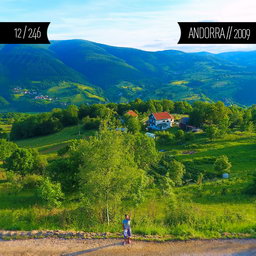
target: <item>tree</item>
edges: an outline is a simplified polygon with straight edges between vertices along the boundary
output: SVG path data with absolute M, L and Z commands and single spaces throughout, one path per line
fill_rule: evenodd
M 24 175 L 30 172 L 30 171 L 33 167 L 34 161 L 33 156 L 31 152 L 31 150 L 23 148 L 18 148 L 12 153 L 10 157 L 6 159 L 6 161 L 5 166 L 7 170 L 11 170 L 15 172 L 17 172 L 23 175 Z
M 141 124 L 138 118 L 136 117 L 134 117 L 130 116 L 126 118 L 126 126 L 129 132 L 136 133 L 140 131 L 141 129 Z
M 8 142 L 8 141 L 4 139 L 0 139 L 0 160 L 3 161 L 7 158 L 10 157 L 11 154 L 18 148 L 17 144 L 16 144 L 12 142 Z
M 126 143 L 124 134 L 119 133 L 112 131 L 103 131 L 98 136 L 92 137 L 89 141 L 85 141 L 76 149 L 82 156 L 83 161 L 79 168 L 81 180 L 81 189 L 85 196 L 95 207 L 96 212 L 98 208 L 98 214 L 100 215 L 104 213 L 101 219 L 109 224 L 114 215 L 114 209 L 121 205 L 122 200 L 133 200 L 134 203 L 140 201 L 147 182 L 147 177 L 144 171 L 138 168 L 132 151 L 130 147 L 131 143 Z
M 76 191 L 76 193 L 79 189 L 79 163 L 78 159 L 75 159 L 69 155 L 69 157 L 68 157 L 57 159 L 51 162 L 47 168 L 47 172 L 51 179 L 55 182 L 56 182 L 60 183 L 63 191 L 69 193 Z
M 164 176 L 168 174 L 168 177 L 172 180 L 175 185 L 182 185 L 183 177 L 185 173 L 186 172 L 185 167 L 182 163 L 174 159 L 173 158 L 170 154 L 166 153 L 167 154 L 163 154 L 163 155 L 159 162 L 155 167 L 155 171 L 159 174 L 163 175 Z
M 156 163 L 159 157 L 159 153 L 156 147 L 154 139 L 147 136 L 144 134 L 139 133 L 132 135 L 133 134 L 128 135 L 124 138 L 126 146 L 127 145 L 129 145 L 131 148 L 130 154 L 131 153 L 133 152 L 134 156 L 134 160 L 139 168 L 143 169 L 144 170 L 149 170 L 154 163 Z
M 190 114 L 190 123 L 195 126 L 199 127 L 211 125 L 216 125 L 220 130 L 224 131 L 228 128 L 230 123 L 229 120 L 229 116 L 231 112 L 229 108 L 225 106 L 223 102 L 217 102 L 212 104 L 204 102 L 195 102 L 193 105 L 193 109 L 191 113 Z
M 182 114 L 188 114 L 192 111 L 192 107 L 188 102 L 184 101 L 178 101 L 180 102 L 175 102 L 174 105 L 174 109 L 175 113 Z
M 185 133 L 184 131 L 180 129 L 181 130 L 178 130 L 175 134 L 175 136 L 176 140 L 181 141 L 185 140 L 184 139 Z
M 174 143 L 175 134 L 174 136 L 174 134 L 169 132 L 170 131 L 158 131 L 155 133 L 157 136 L 157 140 L 159 144 L 164 145 L 170 145 Z
M 219 137 L 220 131 L 215 125 L 207 125 L 209 126 L 205 126 L 205 132 L 207 137 L 212 140 L 218 137 Z
M 99 129 L 101 122 L 100 118 L 91 118 L 88 116 L 87 116 L 83 118 L 83 121 L 82 119 L 84 129 L 88 130 Z
M 162 101 L 163 111 L 169 112 L 173 112 L 174 110 L 174 102 L 170 100 L 167 99 L 163 99 Z
M 214 164 L 214 170 L 218 173 L 216 174 L 220 175 L 224 173 L 230 173 L 230 168 L 231 170 L 232 165 L 229 161 L 228 157 L 224 155 L 220 156 L 219 156 L 216 160 Z
M 38 197 L 42 200 L 50 207 L 57 207 L 61 205 L 61 201 L 64 197 L 64 195 L 61 190 L 61 186 L 60 183 L 52 183 L 49 178 L 45 178 L 41 183 L 37 191 Z
M 33 149 L 17 148 L 6 160 L 6 161 L 4 165 L 5 166 L 7 170 L 11 170 L 15 172 L 19 173 L 22 175 L 33 173 L 41 174 L 46 166 L 48 164 L 47 163 L 46 159 L 42 158 L 39 154 L 37 150 Z
M 62 121 L 64 126 L 73 125 L 77 124 L 79 120 L 78 117 L 78 111 L 79 111 L 78 107 L 74 105 L 71 105 L 66 108 L 68 109 L 63 110 L 63 121 Z

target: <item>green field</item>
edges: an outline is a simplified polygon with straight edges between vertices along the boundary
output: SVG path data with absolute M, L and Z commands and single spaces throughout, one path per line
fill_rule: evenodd
M 81 139 L 88 138 L 88 136 L 90 136 L 94 135 L 95 131 L 86 131 L 79 125 L 77 126 L 73 126 L 64 128 L 63 130 L 57 133 L 45 136 L 26 139 L 24 140 L 20 140 L 16 141 L 17 145 L 21 147 L 25 147 L 30 148 L 30 147 L 38 149 L 42 154 L 54 153 L 75 139 Z
M 219 139 L 209 140 L 201 133 L 195 134 L 194 140 L 181 145 L 157 145 L 158 149 L 163 149 L 172 153 L 177 159 L 182 161 L 191 159 L 198 160 L 208 157 L 216 157 L 224 154 L 228 156 L 232 164 L 230 179 L 224 179 L 204 180 L 201 185 L 191 184 L 175 188 L 173 192 L 177 195 L 179 207 L 167 210 L 165 201 L 162 201 L 155 197 L 154 189 L 149 191 L 145 201 L 132 210 L 133 220 L 133 231 L 138 234 L 157 235 L 168 235 L 178 239 L 197 238 L 248 237 L 256 237 L 256 197 L 243 193 L 251 179 L 251 175 L 256 172 L 256 133 L 236 132 Z M 0 229 L 18 230 L 51 229 L 101 231 L 117 232 L 120 228 L 118 222 L 114 222 L 109 226 L 96 224 L 88 230 L 83 226 L 84 220 L 81 212 L 79 203 L 73 200 L 73 196 L 68 197 L 60 208 L 47 209 L 42 202 L 37 199 L 34 189 L 27 189 L 13 194 L 9 183 L 2 177 L 0 184 Z M 52 135 L 15 141 L 20 147 L 37 148 L 41 154 L 54 154 L 60 149 L 75 139 L 87 138 L 94 135 L 96 131 L 86 131 L 78 126 L 72 126 Z M 213 170 L 213 164 L 203 162 L 199 167 L 209 171 Z M 172 132 L 176 132 L 178 128 L 172 128 Z M 194 153 L 187 154 L 188 150 Z
M 201 159 L 205 157 L 215 157 L 223 155 L 227 155 L 233 165 L 232 169 L 232 173 L 236 176 L 241 176 L 255 172 L 256 172 L 256 160 L 255 156 L 256 152 L 256 133 L 237 132 L 237 133 L 227 135 L 223 138 L 216 139 L 213 141 L 211 141 L 201 134 L 197 134 L 195 140 L 185 145 L 176 146 L 178 145 L 162 146 L 161 144 L 158 149 L 162 149 L 170 151 L 180 160 L 193 159 Z M 209 165 L 205 165 L 206 170 L 213 167 Z M 185 154 L 191 150 L 192 154 Z

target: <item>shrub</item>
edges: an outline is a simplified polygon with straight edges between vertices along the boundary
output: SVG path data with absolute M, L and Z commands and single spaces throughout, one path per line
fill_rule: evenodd
M 83 124 L 84 129 L 88 130 L 99 129 L 101 122 L 100 118 L 91 118 L 87 116 L 88 117 L 83 118 Z
M 8 185 L 8 189 L 9 193 L 13 193 L 16 194 L 22 190 L 23 188 L 22 177 L 21 175 L 16 173 L 12 171 L 7 171 L 6 174 L 7 181 L 9 182 Z
M 157 141 L 162 145 L 170 145 L 170 144 L 174 143 L 174 136 L 175 138 L 174 134 L 171 133 L 167 131 L 159 131 L 157 132 L 156 133 L 157 137 Z
M 218 157 L 215 162 L 214 165 L 214 169 L 217 173 L 217 174 L 221 175 L 223 173 L 230 173 L 230 170 L 232 166 L 230 162 L 229 161 L 228 157 L 224 155 L 223 155 L 219 157 Z
M 30 189 L 39 187 L 43 180 L 43 177 L 39 175 L 33 174 L 29 175 L 24 176 L 22 181 L 24 188 Z
M 45 202 L 48 207 L 57 207 L 61 205 L 61 201 L 64 197 L 64 195 L 61 190 L 61 186 L 60 183 L 52 183 L 49 178 L 45 178 L 42 182 L 37 191 L 37 193 L 40 199 Z

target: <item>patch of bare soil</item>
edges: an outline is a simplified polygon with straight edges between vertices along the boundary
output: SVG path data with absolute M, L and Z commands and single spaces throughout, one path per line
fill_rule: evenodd
M 186 241 L 164 242 L 155 242 L 135 241 L 130 245 L 123 245 L 121 239 L 71 239 L 49 238 L 45 238 L 41 239 L 16 240 L 6 241 L 0 241 L 0 256 L 54 256 L 58 255 L 67 256 L 90 255 L 99 256 L 110 256 L 115 255 L 126 256 L 130 255 L 139 256 L 202 256 L 227 256 L 231 255 L 238 256 L 250 256 L 256 255 L 256 239 L 241 239 L 219 240 L 204 240 Z

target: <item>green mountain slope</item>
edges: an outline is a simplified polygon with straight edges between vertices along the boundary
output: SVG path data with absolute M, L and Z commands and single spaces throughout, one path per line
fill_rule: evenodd
M 222 100 L 228 104 L 233 103 L 248 105 L 256 103 L 256 89 L 255 85 L 256 79 L 256 52 L 235 52 L 216 54 L 202 52 L 198 53 L 187 53 L 172 50 L 155 52 L 148 52 L 135 49 L 109 46 L 84 40 L 67 40 L 63 41 L 54 41 L 49 45 L 3 45 L 0 49 L 0 110 L 42 111 L 69 104 L 93 103 L 110 101 L 119 102 L 126 102 L 139 97 L 143 99 L 156 98 L 154 99 L 166 98 L 174 100 Z

